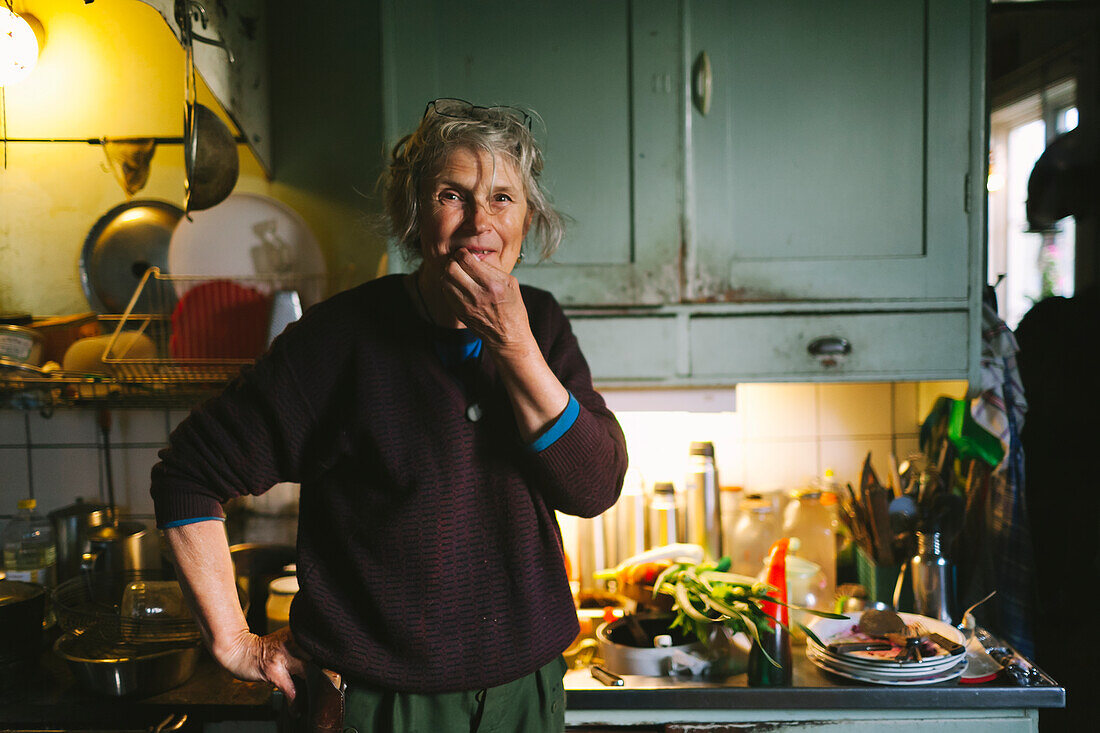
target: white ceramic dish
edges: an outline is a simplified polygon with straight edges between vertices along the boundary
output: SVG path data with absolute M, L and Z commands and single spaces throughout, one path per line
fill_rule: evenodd
M 807 655 L 809 659 L 833 670 L 841 670 L 862 675 L 878 677 L 885 679 L 918 679 L 942 674 L 954 668 L 963 658 L 962 656 L 948 657 L 945 664 L 940 664 L 933 666 L 903 666 L 898 664 L 890 665 L 880 664 L 876 666 L 851 662 L 846 660 L 827 656 L 821 653 L 817 649 L 807 646 Z
M 210 209 L 194 212 L 179 221 L 172 233 L 168 251 L 168 267 L 173 276 L 194 275 L 213 278 L 258 278 L 271 283 L 269 290 L 290 289 L 299 291 L 303 307 L 313 305 L 323 297 L 327 270 L 324 258 L 316 238 L 300 215 L 282 202 L 266 196 L 248 193 L 235 193 Z
M 826 664 L 808 652 L 808 657 L 811 663 L 825 671 L 855 680 L 874 684 L 896 686 L 913 686 L 934 684 L 960 678 L 967 666 L 965 658 L 947 670 L 933 675 L 914 678 L 903 678 L 884 676 L 880 674 L 842 669 Z
M 858 625 L 863 612 L 851 612 L 848 619 L 836 619 L 816 618 L 808 625 L 826 647 L 830 643 L 863 638 L 852 634 L 853 627 Z M 904 623 L 910 626 L 920 625 L 929 633 L 937 633 L 964 646 L 966 641 L 963 634 L 953 626 L 926 616 L 904 613 L 898 613 Z M 886 664 L 897 667 L 899 663 L 894 660 L 891 653 L 868 651 L 862 651 L 844 655 L 843 659 L 854 662 L 858 660 L 866 661 L 877 665 Z M 905 662 L 899 664 L 906 665 L 927 666 L 938 662 L 946 665 L 950 663 L 951 657 L 944 651 L 934 657 L 927 657 L 920 662 Z M 808 646 L 812 646 L 828 657 L 839 657 L 809 639 Z

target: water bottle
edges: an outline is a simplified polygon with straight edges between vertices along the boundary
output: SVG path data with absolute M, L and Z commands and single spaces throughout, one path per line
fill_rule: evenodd
M 36 502 L 33 498 L 18 501 L 18 512 L 6 526 L 1 537 L 5 570 L 7 579 L 34 583 L 45 586 L 53 586 L 57 553 L 52 527 L 49 520 L 35 512 Z
M 689 468 L 685 484 L 685 513 L 686 541 L 702 546 L 710 558 L 716 560 L 722 556 L 722 541 L 720 499 L 714 453 L 714 445 L 710 442 L 692 442 L 689 451 Z

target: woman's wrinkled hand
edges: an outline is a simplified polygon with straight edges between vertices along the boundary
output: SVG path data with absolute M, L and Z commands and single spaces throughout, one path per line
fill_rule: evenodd
M 445 269 L 442 280 L 442 289 L 448 304 L 459 319 L 482 338 L 488 348 L 496 352 L 512 348 L 529 346 L 532 339 L 526 307 L 523 302 L 518 280 L 508 272 L 481 261 L 466 249 L 458 249 Z
M 296 645 L 289 627 L 284 627 L 272 633 L 262 636 L 248 632 L 243 633 L 231 643 L 221 648 L 215 647 L 213 653 L 218 662 L 237 678 L 249 681 L 263 681 L 272 683 L 285 694 L 289 702 L 293 703 L 297 692 L 291 676 L 305 677 L 305 666 L 308 656 Z

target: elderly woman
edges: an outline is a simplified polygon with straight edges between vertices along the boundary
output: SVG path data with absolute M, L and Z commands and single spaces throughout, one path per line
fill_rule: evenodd
M 562 239 L 562 224 L 539 184 L 543 159 L 523 111 L 448 100 L 430 102 L 419 127 L 395 146 L 385 179 L 387 211 L 394 233 L 419 266 L 412 274 L 386 276 L 335 296 L 311 309 L 273 343 L 268 353 L 220 395 L 197 409 L 176 429 L 152 474 L 156 512 L 206 641 L 215 658 L 240 679 L 271 681 L 293 699 L 296 677 L 310 677 L 310 697 L 346 686 L 343 725 L 361 730 L 406 730 L 558 730 L 564 723 L 561 653 L 578 633 L 554 510 L 590 518 L 614 504 L 628 463 L 621 429 L 596 390 L 568 321 L 550 293 L 518 284 L 512 273 L 528 239 L 536 239 L 547 257 Z M 279 481 L 301 483 L 297 570 L 301 589 L 292 605 L 289 627 L 263 637 L 251 633 L 236 601 L 233 568 L 222 523 L 222 502 L 246 494 L 260 494 Z

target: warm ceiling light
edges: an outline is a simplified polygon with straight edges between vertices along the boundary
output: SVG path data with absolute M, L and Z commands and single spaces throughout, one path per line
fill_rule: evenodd
M 0 88 L 23 80 L 31 73 L 37 63 L 39 51 L 39 41 L 37 35 L 29 21 L 0 3 Z M 31 18 L 36 25 L 38 22 Z

